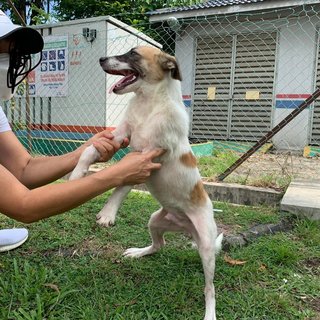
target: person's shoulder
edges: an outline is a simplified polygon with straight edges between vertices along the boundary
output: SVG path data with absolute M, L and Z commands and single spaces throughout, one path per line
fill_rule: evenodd
M 6 115 L 5 114 L 1 106 L 0 107 L 0 133 L 3 132 L 7 131 L 11 131 L 11 128 Z
M 2 106 L 0 104 L 0 116 L 5 116 Z
M 1 105 L 0 106 L 0 118 L 6 118 L 6 116 Z

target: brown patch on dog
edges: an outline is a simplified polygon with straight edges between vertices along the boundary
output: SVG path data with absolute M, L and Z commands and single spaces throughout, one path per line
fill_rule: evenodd
M 207 198 L 207 194 L 204 188 L 203 184 L 201 180 L 199 180 L 194 187 L 191 193 L 191 202 L 194 204 L 198 205 L 202 205 L 206 202 Z
M 180 157 L 180 159 L 181 163 L 187 167 L 189 167 L 193 168 L 197 166 L 197 161 L 196 157 L 191 153 L 193 152 L 187 152 L 189 153 L 182 154 Z
M 161 54 L 159 56 L 159 62 L 163 70 L 168 71 L 168 69 L 171 73 L 172 78 L 178 80 L 182 81 L 182 79 L 178 65 L 178 64 L 175 57 L 170 55 L 163 52 L 161 52 Z
M 157 48 L 145 46 L 141 46 L 136 48 L 137 53 L 144 59 L 147 66 L 148 72 L 155 80 L 159 81 L 163 80 L 166 71 L 171 71 L 172 78 L 176 79 L 181 81 L 181 77 L 178 65 L 175 57 L 168 54 L 164 52 Z
M 161 50 L 153 47 L 141 46 L 136 48 L 136 52 L 141 56 L 143 65 L 142 66 L 146 78 L 153 82 L 154 81 L 160 81 L 164 79 L 165 73 L 163 69 L 161 67 L 158 61 L 158 58 L 161 53 Z
M 148 59 L 152 60 L 154 56 L 155 55 L 160 54 L 162 51 L 159 49 L 154 47 L 146 46 L 138 46 L 140 47 L 136 47 L 135 51 L 136 49 L 137 52 L 138 53 L 145 58 Z

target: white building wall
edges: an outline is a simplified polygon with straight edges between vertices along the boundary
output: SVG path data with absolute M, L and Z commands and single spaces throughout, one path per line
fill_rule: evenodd
M 314 17 L 313 19 L 307 18 L 293 19 L 288 22 L 288 25 L 281 28 L 280 33 L 278 50 L 277 69 L 276 95 L 277 101 L 274 114 L 273 125 L 276 125 L 294 110 L 293 108 L 283 109 L 285 108 L 278 108 L 279 104 L 278 94 L 287 94 L 292 96 L 282 101 L 292 101 L 296 100 L 296 105 L 300 99 L 300 104 L 304 100 L 306 95 L 311 94 L 314 90 L 316 50 L 316 26 L 319 20 Z M 309 123 L 311 115 L 310 107 L 301 113 L 272 139 L 277 149 L 287 149 L 301 151 L 309 142 Z
M 176 43 L 175 51 L 175 55 L 177 59 L 182 78 L 182 92 L 183 98 L 187 107 L 186 108 L 190 118 L 190 121 L 192 121 L 192 108 L 191 104 L 194 84 L 194 76 L 195 42 L 194 37 L 190 34 L 188 34 L 184 37 L 178 37 Z

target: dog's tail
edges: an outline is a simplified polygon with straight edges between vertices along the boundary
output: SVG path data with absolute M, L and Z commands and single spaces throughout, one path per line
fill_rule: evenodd
M 220 233 L 217 237 L 215 241 L 215 254 L 218 255 L 222 248 L 223 234 L 224 233 Z M 193 241 L 191 242 L 192 248 L 196 249 L 198 248 L 197 244 Z
M 223 234 L 224 233 L 220 233 L 217 237 L 215 241 L 215 254 L 218 255 L 222 248 Z

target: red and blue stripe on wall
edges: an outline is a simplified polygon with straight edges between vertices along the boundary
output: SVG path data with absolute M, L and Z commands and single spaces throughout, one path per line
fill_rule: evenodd
M 294 109 L 296 108 L 303 102 L 308 98 L 310 97 L 310 94 L 277 94 L 276 97 L 275 108 L 278 109 Z

